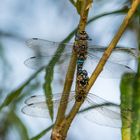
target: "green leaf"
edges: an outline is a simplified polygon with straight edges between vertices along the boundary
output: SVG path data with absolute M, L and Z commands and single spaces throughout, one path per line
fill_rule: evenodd
M 134 140 L 139 140 L 140 138 L 140 58 L 138 58 L 138 68 L 137 73 L 134 80 L 133 89 L 134 87 L 133 94 L 132 106 L 133 110 L 132 120 L 131 133 L 131 139 Z M 140 49 L 140 35 L 138 41 L 139 45 L 139 51 Z
M 41 132 L 37 135 L 30 139 L 31 140 L 38 140 L 42 137 L 53 128 L 54 124 L 50 126 Z
M 76 8 L 79 15 L 81 14 L 81 13 L 83 2 L 82 0 L 77 0 L 76 4 Z
M 43 67 L 41 68 L 36 72 L 27 80 L 20 86 L 18 86 L 20 87 L 8 94 L 8 95 L 2 104 L 1 103 L 0 110 L 4 107 L 7 106 L 15 100 L 13 99 L 15 99 L 20 95 L 22 91 L 30 82 L 32 80 L 45 68 Z
M 132 109 L 132 99 L 133 89 L 133 85 L 135 74 L 129 73 L 127 73 L 123 75 L 122 78 L 120 87 L 121 93 L 121 111 L 127 109 L 133 110 Z M 131 116 L 132 114 L 130 110 L 130 112 L 128 111 L 124 112 L 123 111 L 123 116 L 127 116 L 128 119 L 124 119 L 126 118 L 122 117 L 122 126 L 124 127 L 132 125 L 130 124 L 131 122 Z M 130 122 L 128 121 L 129 119 L 130 121 Z M 123 129 L 122 132 L 123 134 Z
M 74 0 L 70 0 L 71 3 L 75 6 L 76 6 L 76 4 Z
M 134 90 L 133 89 L 134 93 L 133 91 L 132 105 L 133 111 L 132 119 L 131 132 L 131 139 L 134 140 L 139 140 L 140 136 L 140 73 L 137 73 L 135 78 L 133 86 Z
M 21 138 L 24 140 L 29 140 L 28 132 L 25 125 L 23 123 L 20 119 L 15 113 L 13 110 L 12 113 L 11 111 L 8 118 L 10 122 L 10 123 L 16 126 L 17 129 L 18 127 L 18 130 L 20 133 Z
M 53 97 L 51 84 L 53 79 L 54 68 L 56 64 L 59 60 L 61 56 L 61 55 L 63 52 L 65 48 L 65 45 L 64 44 L 62 45 L 60 44 L 57 50 L 56 51 L 56 52 L 50 61 L 46 68 L 45 78 L 45 82 L 43 86 L 44 91 L 45 93 L 46 99 L 49 97 L 50 100 L 45 100 L 47 101 L 46 102 L 48 106 L 50 116 L 53 121 L 53 102 L 51 98 L 52 97 Z M 69 42 L 74 35 L 75 31 L 75 30 L 69 34 L 61 43 L 64 43 Z M 51 107 L 50 105 L 51 103 Z

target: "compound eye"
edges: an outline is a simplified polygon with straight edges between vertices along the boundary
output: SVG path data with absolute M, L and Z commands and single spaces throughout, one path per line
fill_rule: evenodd
M 80 83 L 83 87 L 86 83 L 86 82 L 82 80 L 81 82 L 80 80 Z
M 79 102 L 82 100 L 82 96 L 76 96 L 76 101 Z

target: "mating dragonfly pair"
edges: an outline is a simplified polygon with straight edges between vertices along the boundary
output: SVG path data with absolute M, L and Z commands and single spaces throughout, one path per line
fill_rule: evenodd
M 26 65 L 31 68 L 38 69 L 42 67 L 52 68 L 50 63 L 52 58 L 57 59 L 57 63 L 56 65 L 64 64 L 64 67 L 66 67 L 67 63 L 65 65 L 65 61 L 67 62 L 67 57 L 68 59 L 71 55 L 72 49 L 73 44 L 69 43 L 65 44 L 66 43 L 53 42 L 41 39 L 34 38 L 32 39 L 27 41 L 27 45 L 31 48 L 36 52 L 36 56 L 30 58 L 25 61 L 25 65 Z M 102 125 L 113 127 L 122 127 L 121 119 L 124 118 L 130 123 L 130 119 L 123 115 L 123 111 L 122 109 L 120 112 L 120 106 L 107 101 L 91 93 L 90 92 L 87 96 L 82 108 L 81 108 L 80 112 L 85 115 L 87 119 L 93 122 L 95 122 Z M 116 47 L 113 51 L 108 61 L 105 66 L 105 68 L 101 74 L 102 77 L 107 76 L 107 78 L 118 78 L 125 72 L 135 72 L 132 68 L 128 66 L 128 63 L 133 60 L 137 60 L 139 56 L 139 52 L 134 48 L 130 48 Z M 30 116 L 43 117 L 49 118 L 49 113 L 48 106 L 52 106 L 52 104 L 48 105 L 46 105 L 46 100 L 48 100 L 52 99 L 52 97 L 50 97 L 46 98 L 46 97 L 42 95 L 37 95 L 39 96 L 32 96 L 25 101 L 26 106 L 22 109 L 22 112 Z M 100 59 L 106 48 L 107 47 L 103 47 L 95 45 L 91 45 L 89 41 L 88 45 L 87 54 L 87 58 L 85 61 L 84 66 L 88 68 L 91 66 L 91 69 L 87 70 L 91 74 L 93 69 L 94 64 L 97 64 Z M 57 107 L 59 103 L 61 98 L 61 94 L 59 93 L 57 94 L 53 94 L 53 98 L 54 107 Z M 75 92 L 71 92 L 70 97 L 68 102 L 71 103 L 75 98 Z M 85 108 L 89 109 L 84 112 Z M 124 113 L 125 114 L 126 114 L 126 110 L 125 108 Z M 59 52 L 56 55 L 55 52 Z M 56 68 L 56 72 L 58 72 L 57 70 Z

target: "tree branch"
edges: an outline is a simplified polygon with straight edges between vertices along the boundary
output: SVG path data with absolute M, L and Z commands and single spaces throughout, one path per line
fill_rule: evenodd
M 65 120 L 65 113 L 67 105 L 68 100 L 71 87 L 73 80 L 75 69 L 76 68 L 77 54 L 74 50 L 72 53 L 71 59 L 69 64 L 68 69 L 66 76 L 63 92 L 61 99 L 60 104 L 58 111 L 56 120 L 52 133 L 51 139 L 54 140 L 61 140 L 65 139 L 67 132 L 66 130 L 64 134 L 62 131 L 63 131 L 63 127 L 60 127 L 64 125 L 63 120 Z M 80 15 L 80 20 L 78 28 L 78 32 L 85 30 L 86 25 L 87 21 L 88 12 L 91 4 L 92 0 L 83 0 L 82 3 L 83 3 L 82 8 Z M 66 102 L 64 103 L 63 101 L 65 100 Z M 67 93 L 67 97 L 66 95 Z

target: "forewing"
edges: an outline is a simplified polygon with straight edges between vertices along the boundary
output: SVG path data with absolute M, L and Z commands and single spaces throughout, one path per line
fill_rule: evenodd
M 65 49 L 66 47 L 66 51 L 64 52 L 70 53 L 72 49 L 73 44 L 71 43 L 67 43 L 55 42 L 42 39 L 37 38 L 33 38 L 31 39 L 30 39 L 26 41 L 26 45 L 34 50 L 38 55 L 43 56 L 50 56 L 54 55 L 54 53 L 58 48 L 60 49 L 64 47 Z
M 72 52 L 72 48 L 73 44 L 72 43 L 68 43 L 54 42 L 37 38 L 31 38 L 33 39 L 29 39 L 26 43 L 27 46 L 33 49 L 35 57 L 30 57 L 29 59 L 25 60 L 25 65 L 30 68 L 34 69 L 38 69 L 42 67 L 46 67 L 48 66 L 51 70 L 51 66 L 59 64 L 59 65 L 65 63 L 64 65 L 66 65 L 68 62 Z
M 137 59 L 139 56 L 140 58 L 140 51 L 139 53 L 138 49 L 134 48 L 118 47 L 118 46 L 114 48 L 112 52 L 110 57 L 109 57 L 108 61 L 110 61 L 114 63 L 118 63 L 126 65 L 128 63 L 132 60 Z M 107 48 L 108 47 L 103 46 L 94 45 L 90 46 L 89 45 L 88 51 L 89 49 L 88 53 L 89 51 L 90 55 L 97 56 L 95 57 L 101 58 L 103 54 Z

